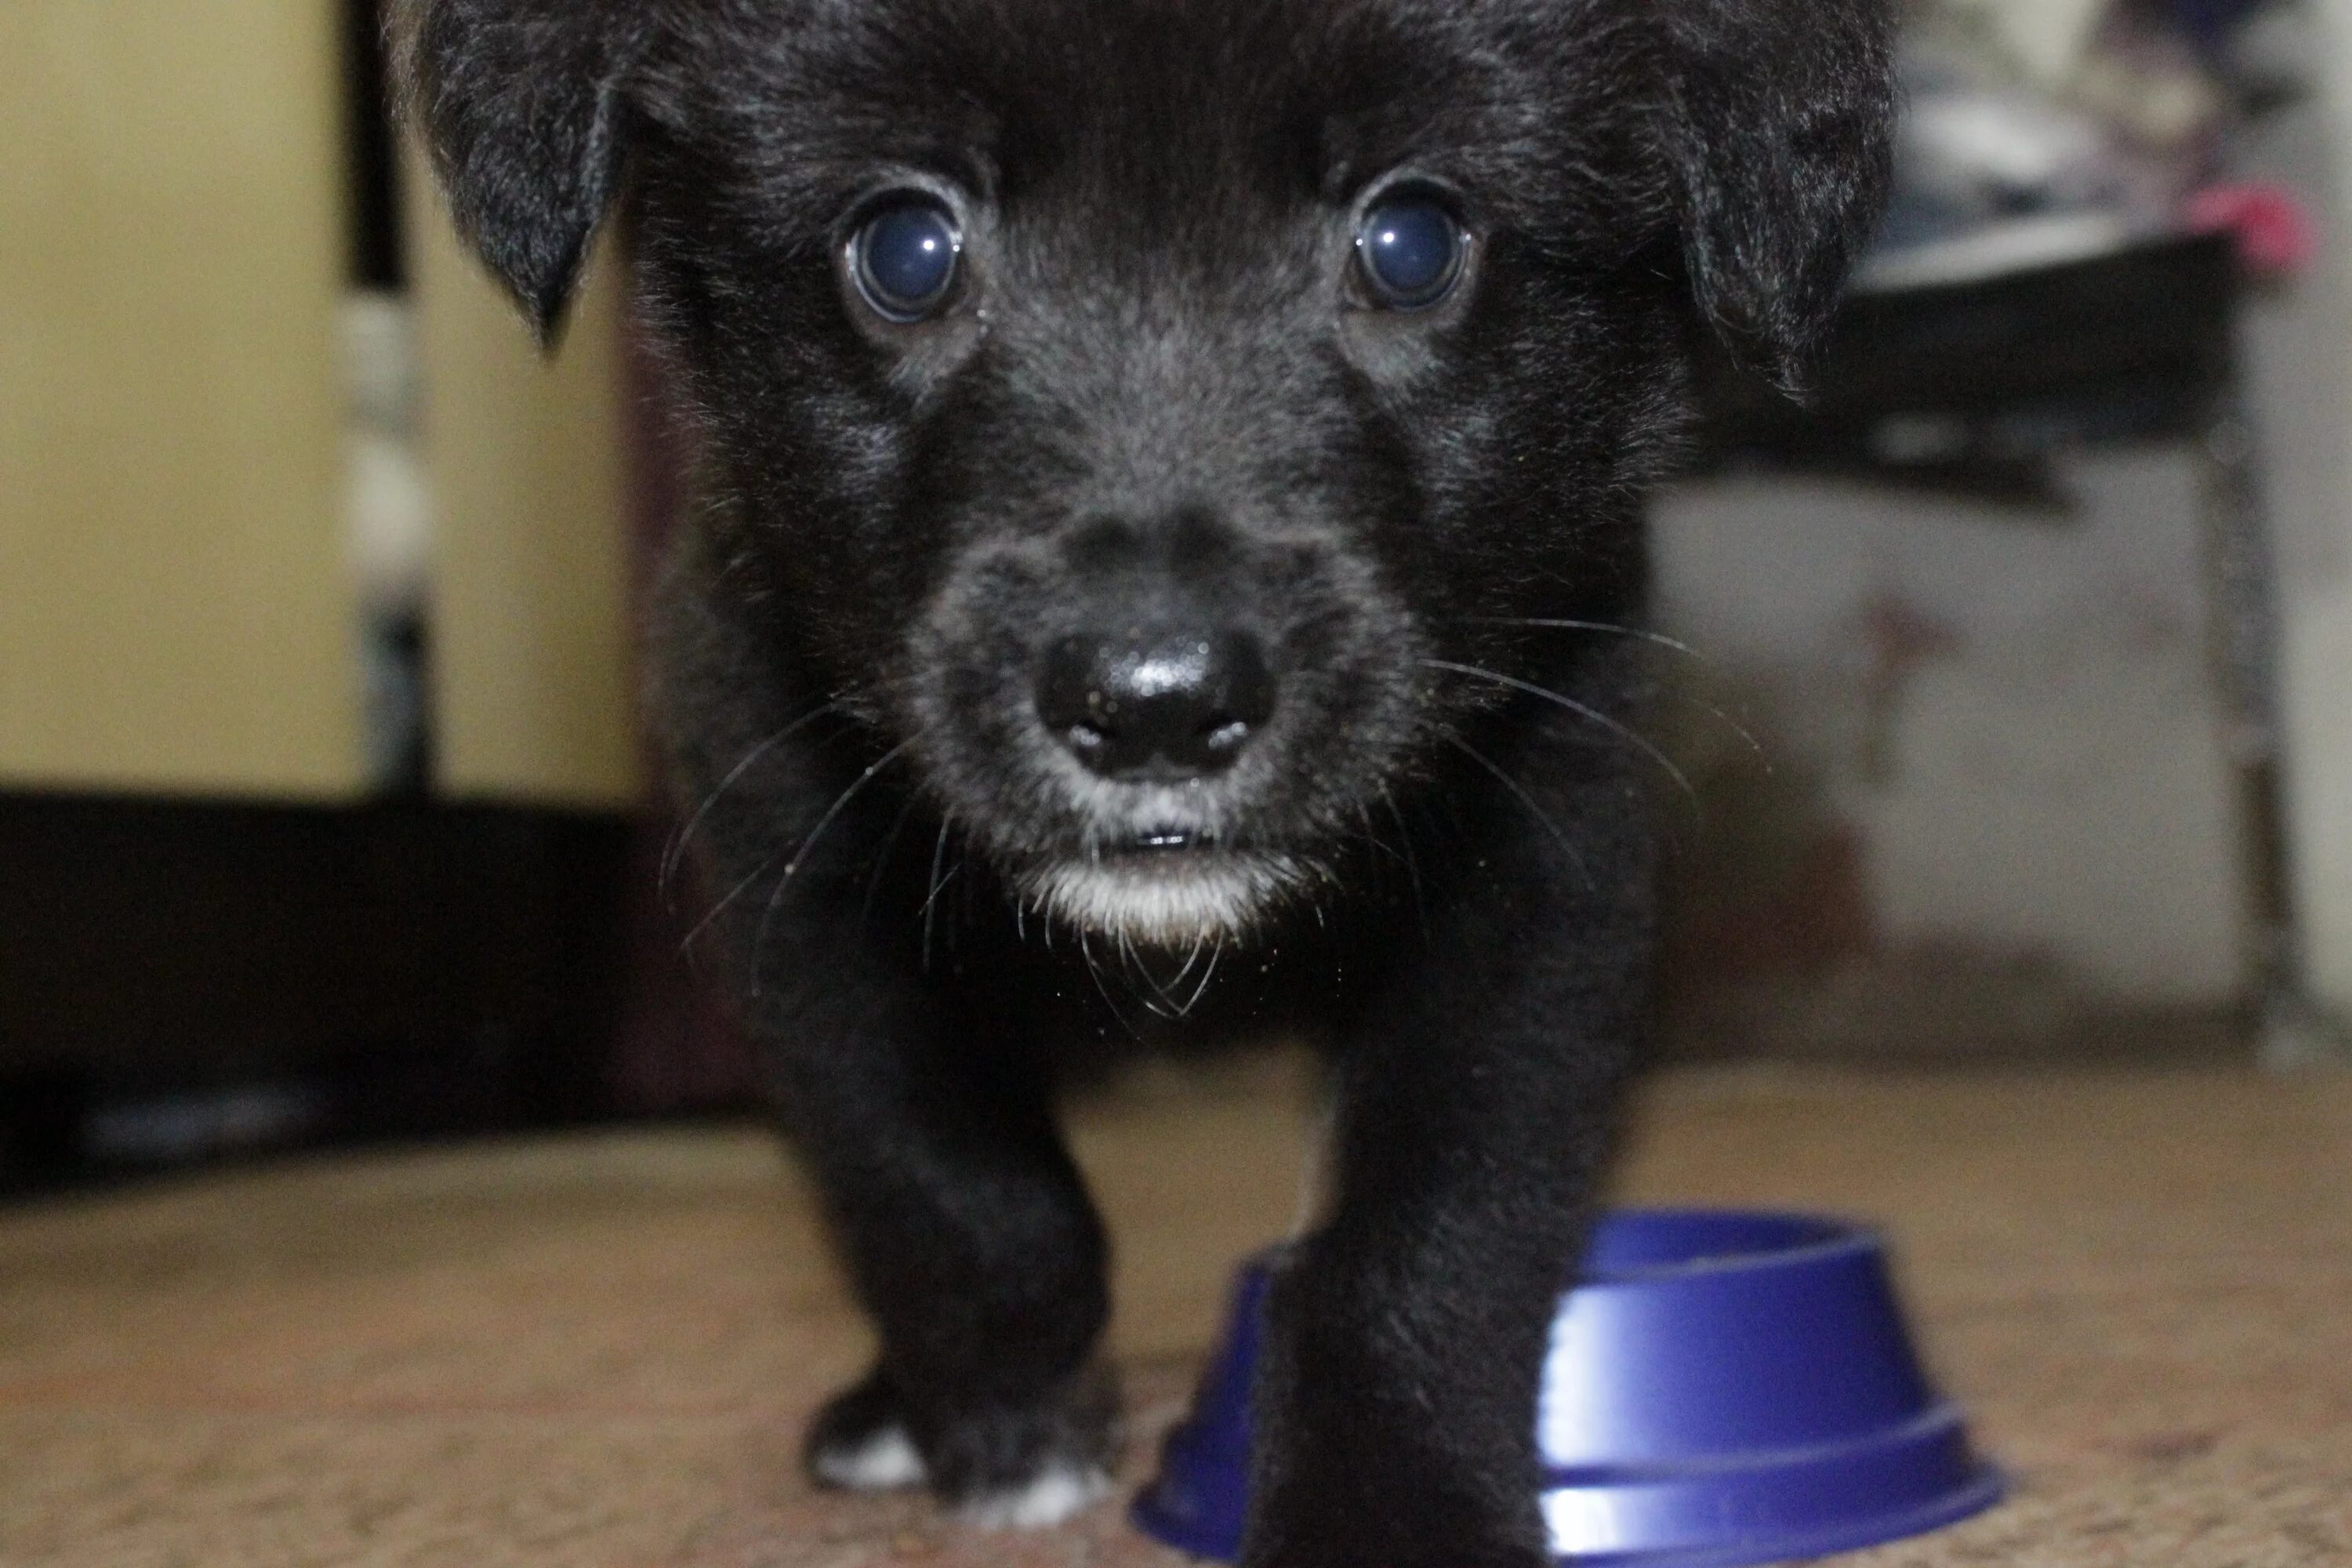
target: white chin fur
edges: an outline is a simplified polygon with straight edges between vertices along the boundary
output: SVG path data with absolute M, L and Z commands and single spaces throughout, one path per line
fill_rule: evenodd
M 877 1432 L 855 1447 L 829 1448 L 818 1455 L 814 1467 L 822 1480 L 846 1490 L 864 1493 L 892 1491 L 921 1486 L 928 1477 L 925 1463 L 904 1428 L 892 1426 Z
M 976 1499 L 958 1510 L 967 1523 L 987 1530 L 1030 1530 L 1049 1528 L 1066 1521 L 1101 1500 L 1110 1489 L 1110 1479 L 1101 1470 L 1055 1464 L 1021 1489 Z
M 1179 949 L 1238 935 L 1248 929 L 1297 877 L 1287 861 L 1271 858 L 1223 856 L 1194 861 L 1181 854 L 1163 858 L 1146 856 L 1097 862 L 1063 863 L 1034 873 L 1026 879 L 1028 894 L 1055 917 L 1081 930 L 1121 936 L 1137 944 Z

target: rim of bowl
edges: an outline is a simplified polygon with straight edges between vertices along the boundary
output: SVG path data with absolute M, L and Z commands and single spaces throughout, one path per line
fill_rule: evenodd
M 1783 1247 L 1721 1252 L 1682 1260 L 1580 1273 L 1571 1288 L 1632 1284 L 1731 1272 L 1751 1272 L 1798 1267 L 1853 1254 L 1884 1251 L 1883 1238 L 1870 1227 L 1834 1217 L 1792 1211 L 1726 1209 L 1697 1207 L 1662 1207 L 1608 1211 L 1601 1221 L 1706 1221 L 1785 1226 L 1808 1236 Z

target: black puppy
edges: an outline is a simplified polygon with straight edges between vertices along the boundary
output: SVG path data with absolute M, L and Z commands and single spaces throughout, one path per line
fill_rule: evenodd
M 1112 1405 L 1093 1357 L 1106 1312 L 1106 1238 L 1054 1127 L 1056 1070 L 1130 1035 L 1297 1026 L 1329 1042 L 1339 1108 L 1332 1211 L 1296 1249 L 1274 1295 L 1248 1563 L 1454 1568 L 1544 1562 L 1532 1408 L 1552 1305 L 1582 1233 L 1643 1016 L 1653 919 L 1644 746 L 1632 734 L 1645 573 L 1640 500 L 1677 436 L 1692 321 L 1786 382 L 1828 313 L 1884 184 L 1891 100 L 1883 0 L 398 0 L 410 98 L 466 229 L 549 331 L 607 209 L 625 211 L 641 309 L 674 364 L 700 462 L 700 504 L 668 581 L 660 705 L 757 1033 L 884 1345 L 878 1368 L 818 1420 L 812 1468 L 844 1486 L 915 1485 L 1000 1522 L 1057 1519 L 1103 1485 Z

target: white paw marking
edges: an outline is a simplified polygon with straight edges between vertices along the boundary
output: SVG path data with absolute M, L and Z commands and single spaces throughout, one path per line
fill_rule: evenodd
M 869 1493 L 905 1489 L 922 1485 L 928 1478 L 925 1463 L 903 1426 L 892 1426 L 880 1429 L 857 1446 L 829 1447 L 817 1456 L 814 1468 L 819 1477 L 830 1484 L 854 1492 Z
M 1037 1530 L 1060 1524 L 1085 1510 L 1110 1492 L 1110 1478 L 1100 1468 L 1081 1468 L 1059 1463 L 1050 1466 L 1024 1488 L 982 1497 L 964 1505 L 960 1511 L 963 1521 L 984 1530 Z

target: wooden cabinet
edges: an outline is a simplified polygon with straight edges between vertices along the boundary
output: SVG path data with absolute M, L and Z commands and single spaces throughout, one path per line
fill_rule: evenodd
M 0 5 L 0 790 L 139 792 L 335 801 L 365 793 L 357 592 L 348 559 L 336 315 L 348 274 L 341 13 L 335 0 L 7 0 Z M 544 365 L 511 311 L 457 247 L 428 197 L 410 227 L 423 366 L 425 468 L 435 517 L 431 599 L 439 785 L 448 795 L 575 805 L 616 804 L 635 797 L 614 288 L 605 277 L 555 365 Z
M 338 81 L 330 7 L 319 0 L 11 0 L 0 8 L 0 58 L 11 62 L 0 110 L 0 777 L 9 784 L 333 796 L 355 789 L 360 773 L 352 605 L 337 520 L 339 422 L 332 325 L 343 273 Z
M 437 785 L 446 795 L 592 805 L 628 803 L 639 795 L 640 759 L 635 743 L 619 289 L 609 255 L 593 266 L 558 356 L 544 358 L 518 312 L 459 243 L 439 209 L 421 201 L 411 227 L 424 375 L 424 450 L 436 505 L 435 720 Z M 428 193 L 421 174 L 408 188 Z

